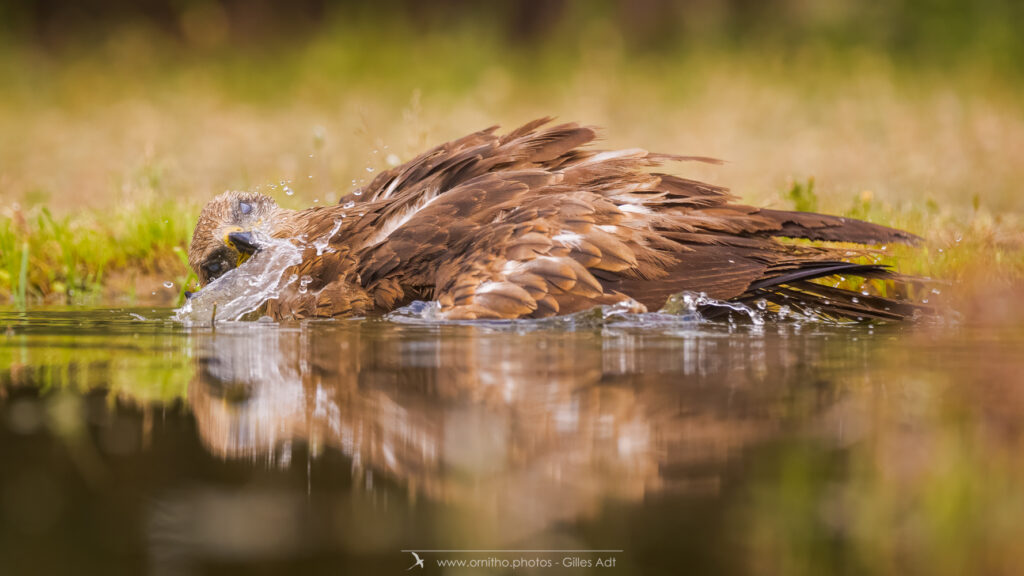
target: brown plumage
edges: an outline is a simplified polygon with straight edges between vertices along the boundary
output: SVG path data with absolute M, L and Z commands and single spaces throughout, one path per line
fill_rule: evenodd
M 872 244 L 917 241 L 910 233 L 856 220 L 820 214 L 761 209 L 736 203 L 726 189 L 662 172 L 658 168 L 667 162 L 718 162 L 708 158 L 654 154 L 641 149 L 602 151 L 584 147 L 595 139 L 595 130 L 570 123 L 546 128 L 549 119 L 540 119 L 502 136 L 492 128 L 446 143 L 405 164 L 380 174 L 367 187 L 342 199 L 338 205 L 295 211 L 281 209 L 270 198 L 254 193 L 229 192 L 215 198 L 203 208 L 188 257 L 203 286 L 230 269 L 257 243 L 249 231 L 294 240 L 304 246 L 303 261 L 292 272 L 306 282 L 289 284 L 267 305 L 267 313 L 276 318 L 328 317 L 386 312 L 418 299 L 438 300 L 443 317 L 458 319 L 540 317 L 571 313 L 602 304 L 636 301 L 648 309 L 659 309 L 670 295 L 683 291 L 700 292 L 719 300 L 753 301 L 761 298 L 796 308 L 813 307 L 837 316 L 897 319 L 912 313 L 913 305 L 820 285 L 812 280 L 843 274 L 880 278 L 889 274 L 883 267 L 842 262 L 847 250 L 787 242 L 779 237 Z

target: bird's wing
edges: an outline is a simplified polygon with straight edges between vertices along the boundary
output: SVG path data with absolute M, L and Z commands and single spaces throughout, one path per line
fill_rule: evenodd
M 424 297 L 426 289 L 440 303 L 446 316 L 462 318 L 506 318 L 561 314 L 633 298 L 651 307 L 660 307 L 668 295 L 691 287 L 720 298 L 730 298 L 741 294 L 773 264 L 773 241 L 751 240 L 709 232 L 720 227 L 732 232 L 761 223 L 755 219 L 745 224 L 743 212 L 695 221 L 692 215 L 675 214 L 685 208 L 666 202 L 667 194 L 634 191 L 657 183 L 646 174 L 614 175 L 621 191 L 605 190 L 576 171 L 554 172 L 535 169 L 492 173 L 462 185 L 429 204 L 359 257 L 361 282 L 380 309 L 388 310 L 412 297 Z M 708 188 L 703 194 L 695 191 L 686 200 L 695 205 L 726 202 L 720 190 Z M 691 233 L 697 241 L 680 242 L 670 235 Z M 647 197 L 663 203 L 642 204 Z M 591 177 L 599 177 L 603 171 L 592 171 Z
M 546 127 L 551 118 L 540 118 L 504 135 L 496 135 L 497 125 L 438 146 L 406 163 L 381 173 L 366 186 L 342 198 L 338 204 L 351 202 L 387 207 L 384 218 L 393 213 L 398 214 L 475 178 L 491 172 L 553 166 L 597 137 L 594 129 L 570 123 Z
M 787 280 L 803 283 L 837 269 L 819 266 L 818 261 L 834 261 L 843 253 L 823 247 L 804 247 L 778 241 L 775 236 L 857 242 L 913 241 L 916 237 L 900 231 L 860 221 L 816 214 L 759 209 L 735 203 L 727 189 L 653 170 L 668 161 L 713 159 L 653 154 L 641 149 L 605 151 L 580 148 L 594 138 L 593 130 L 569 124 L 545 128 L 543 119 L 500 137 L 491 128 L 445 145 L 377 178 L 364 194 L 369 201 L 359 219 L 337 242 L 354 248 L 359 282 L 379 310 L 389 310 L 413 298 L 434 297 L 452 317 L 495 317 L 544 316 L 632 298 L 653 309 L 661 306 L 669 295 L 688 289 L 720 299 L 740 298 L 767 291 Z M 790 275 L 795 269 L 806 272 L 797 278 Z

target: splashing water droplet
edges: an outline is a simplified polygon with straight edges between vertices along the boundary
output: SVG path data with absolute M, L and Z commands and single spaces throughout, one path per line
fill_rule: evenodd
M 303 275 L 299 282 L 299 288 L 298 290 L 300 294 L 306 294 L 308 290 L 308 286 L 313 280 L 312 276 L 307 275 Z
M 163 284 L 164 287 L 169 289 L 174 287 L 174 283 L 170 281 L 165 281 Z
M 343 205 L 343 208 L 347 209 L 355 206 L 355 202 L 354 201 L 350 201 Z
M 275 239 L 264 236 L 254 231 L 262 248 L 256 255 L 219 277 L 189 298 L 175 314 L 174 319 L 187 323 L 209 323 L 216 305 L 216 320 L 235 320 L 256 309 L 269 299 L 276 298 L 283 287 L 282 280 L 287 269 L 302 262 L 303 250 L 289 239 Z
M 767 308 L 767 304 L 766 300 L 762 299 L 759 299 L 756 303 L 755 302 L 756 306 L 759 310 L 764 310 Z

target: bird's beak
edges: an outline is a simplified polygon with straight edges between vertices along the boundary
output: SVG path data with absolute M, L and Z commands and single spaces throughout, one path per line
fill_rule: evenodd
M 239 257 L 236 265 L 240 265 L 259 250 L 259 246 L 255 238 L 251 232 L 232 232 L 227 234 L 224 242 L 239 252 Z

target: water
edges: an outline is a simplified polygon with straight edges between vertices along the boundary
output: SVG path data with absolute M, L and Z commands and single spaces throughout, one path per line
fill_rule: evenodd
M 48 309 L 0 314 L 0 574 L 399 573 L 414 564 L 409 550 L 531 550 L 527 552 L 421 552 L 428 574 L 512 573 L 501 562 L 534 562 L 515 574 L 587 573 L 640 574 L 1014 573 L 1024 561 L 1024 459 L 1020 459 L 1024 417 L 1024 329 L 1014 324 L 903 326 L 701 322 L 693 316 L 592 314 L 559 321 L 458 324 L 432 323 L 427 306 L 383 319 L 294 323 L 238 322 L 185 326 L 164 309 Z M 439 568 L 446 560 L 484 562 L 488 569 Z M 539 552 L 535 550 L 608 550 L 612 552 Z
M 254 233 L 261 247 L 258 252 L 239 266 L 227 272 L 191 296 L 181 308 L 175 311 L 173 318 L 186 324 L 207 324 L 221 320 L 236 320 L 258 310 L 267 300 L 277 297 L 281 290 L 295 281 L 289 276 L 286 280 L 283 275 L 291 267 L 302 262 L 302 246 L 289 240 L 271 238 L 259 233 Z M 318 255 L 326 248 L 326 242 L 318 248 Z

